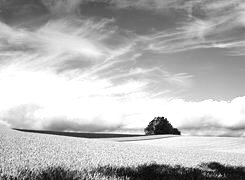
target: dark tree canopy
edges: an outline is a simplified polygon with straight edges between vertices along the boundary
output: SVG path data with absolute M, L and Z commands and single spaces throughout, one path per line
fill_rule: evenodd
M 151 135 L 168 134 L 172 134 L 181 135 L 181 133 L 178 129 L 173 127 L 169 122 L 167 119 L 168 118 L 160 117 L 155 117 L 144 130 L 146 135 Z

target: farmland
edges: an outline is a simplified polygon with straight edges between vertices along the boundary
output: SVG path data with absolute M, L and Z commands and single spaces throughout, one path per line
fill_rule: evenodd
M 223 164 L 235 166 L 245 166 L 245 139 L 241 138 L 209 137 L 173 137 L 158 139 L 118 142 L 120 138 L 114 139 L 91 139 L 49 135 L 16 131 L 5 127 L 1 127 L 0 136 L 0 167 L 2 175 L 6 174 L 15 176 L 19 173 L 18 170 L 22 168 L 36 170 L 52 167 L 60 167 L 74 171 L 78 171 L 82 169 L 90 169 L 96 167 L 105 167 L 109 165 L 111 167 L 135 167 L 141 165 L 153 163 L 171 165 L 181 165 L 187 167 L 195 167 L 204 162 L 211 162 L 215 161 Z

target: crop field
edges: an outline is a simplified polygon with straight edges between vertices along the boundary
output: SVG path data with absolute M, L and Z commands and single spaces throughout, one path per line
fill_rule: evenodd
M 245 155 L 245 138 L 233 137 L 208 137 L 186 136 L 182 136 L 178 137 L 178 136 L 173 139 L 174 138 L 167 138 L 151 139 L 150 141 L 146 140 L 134 141 L 129 142 L 135 144 L 148 145 L 162 147 L 162 148 L 166 147 L 174 149 L 188 149 L 189 151 L 193 151 L 193 150 L 197 151 L 218 152 L 226 152 L 232 154 L 241 154 Z M 119 140 L 124 138 L 118 138 Z
M 228 165 L 237 166 L 245 166 L 245 140 L 242 138 L 226 138 L 222 137 L 218 138 L 206 137 L 173 137 L 158 139 L 141 140 L 133 141 L 131 136 L 131 141 L 119 142 L 124 138 L 118 138 L 113 141 L 113 137 L 107 140 L 103 139 L 91 139 L 50 135 L 16 131 L 2 126 L 0 128 L 0 173 L 2 176 L 7 175 L 17 176 L 22 168 L 34 171 L 41 169 L 46 169 L 50 167 L 58 167 L 68 169 L 71 171 L 79 171 L 82 169 L 90 169 L 96 167 L 125 167 L 134 167 L 146 164 L 151 164 L 180 165 L 186 167 L 195 167 L 204 162 L 217 162 Z

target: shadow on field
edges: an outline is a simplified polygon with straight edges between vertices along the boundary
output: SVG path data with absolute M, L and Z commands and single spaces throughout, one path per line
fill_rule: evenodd
M 179 135 L 170 135 L 166 134 L 168 135 L 161 135 L 141 136 L 128 137 L 118 138 L 105 138 L 102 140 L 106 140 L 118 142 L 123 142 L 138 141 L 147 141 L 161 139 L 176 137 L 179 137 Z
M 191 180 L 189 179 L 198 180 L 245 180 L 245 167 L 241 167 L 227 166 L 215 162 L 209 163 L 204 163 L 195 168 L 190 168 L 178 166 L 174 166 L 153 164 L 148 164 L 142 165 L 135 167 L 120 167 L 102 166 L 92 169 L 85 169 L 78 171 L 70 170 L 64 167 L 48 167 L 48 168 L 35 171 L 24 169 L 19 171 L 17 176 L 2 175 L 1 179 L 5 180 L 10 179 L 27 179 L 50 180 L 68 180 L 81 179 L 85 180 L 100 179 L 123 180 L 123 179 L 134 180 L 158 180 L 162 179 L 167 180 Z
M 52 135 L 67 136 L 73 137 L 88 138 L 97 138 L 95 139 L 102 138 L 113 138 L 130 137 L 135 137 L 144 136 L 146 135 L 130 134 L 121 134 L 103 133 L 87 133 L 69 132 L 54 131 L 38 130 L 33 130 L 21 129 L 13 128 L 13 130 L 15 130 L 25 132 L 35 133 L 48 134 Z

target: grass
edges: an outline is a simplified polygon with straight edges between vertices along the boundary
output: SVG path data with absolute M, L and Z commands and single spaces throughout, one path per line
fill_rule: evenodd
M 18 170 L 18 174 L 15 176 L 4 174 L 0 175 L 2 180 L 20 179 L 57 180 L 68 180 L 81 179 L 85 180 L 100 179 L 123 180 L 121 179 L 136 180 L 151 180 L 149 179 L 159 180 L 163 179 L 168 180 L 225 180 L 245 180 L 245 168 L 243 167 L 226 166 L 216 162 L 212 162 L 210 163 L 204 163 L 200 165 L 196 168 L 190 168 L 178 166 L 163 165 L 155 164 L 146 164 L 135 167 L 113 167 L 109 165 L 107 166 L 101 166 L 87 170 L 89 169 L 75 170 L 70 170 L 64 167 L 47 167 L 47 168 L 34 171 L 30 169 L 22 169 Z
M 244 154 L 245 156 L 245 138 L 241 137 L 215 137 L 195 136 L 181 136 L 177 138 L 156 139 L 152 139 L 151 141 L 144 141 L 146 140 L 131 142 L 129 143 L 133 144 L 146 145 L 150 145 L 156 147 L 164 148 L 167 147 L 175 149 L 185 149 L 189 151 L 197 150 L 200 151 L 224 152 L 231 153 L 231 155 L 238 154 Z
M 196 175 L 199 179 L 212 177 L 217 179 L 222 177 L 223 179 L 233 177 L 236 179 L 244 179 L 245 156 L 244 145 L 245 147 L 244 139 L 238 138 L 182 137 L 176 137 L 153 140 L 129 142 L 116 142 L 92 139 L 50 135 L 46 134 L 32 133 L 17 131 L 4 127 L 0 127 L 0 174 L 3 179 L 47 179 L 51 176 L 54 179 L 61 179 L 61 176 L 67 179 L 101 179 L 149 179 L 149 175 L 155 178 L 171 177 L 176 179 L 180 177 L 191 177 Z M 203 162 L 213 162 L 214 160 L 217 164 L 213 163 L 214 168 L 210 164 L 206 164 L 199 165 Z

